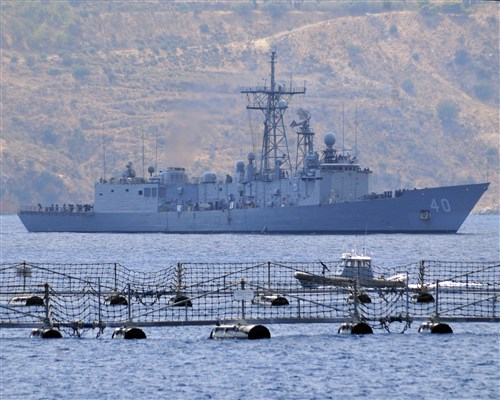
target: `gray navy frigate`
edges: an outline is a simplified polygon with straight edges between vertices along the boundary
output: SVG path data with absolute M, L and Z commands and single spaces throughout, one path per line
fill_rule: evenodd
M 305 87 L 282 86 L 275 82 L 276 53 L 271 51 L 270 64 L 270 84 L 241 90 L 249 98 L 247 108 L 264 114 L 262 146 L 259 157 L 249 152 L 246 162 L 237 161 L 234 174 L 220 179 L 212 172 L 205 172 L 201 178 L 191 180 L 184 168 L 172 167 L 156 172 L 152 166 L 148 168 L 149 178 L 137 177 L 132 164 L 128 163 L 122 177 L 100 180 L 95 186 L 95 199 L 93 204 L 70 204 L 62 206 L 22 206 L 18 214 L 25 227 L 31 232 L 154 232 L 177 233 L 397 233 L 453 233 L 457 231 L 488 187 L 489 183 L 406 190 L 391 190 L 380 193 L 371 193 L 369 181 L 372 170 L 360 166 L 356 157 L 339 150 L 333 133 L 324 134 L 324 148 L 319 154 L 314 147 L 314 134 L 310 125 L 310 113 L 299 108 L 300 122 L 293 121 L 290 126 L 296 130 L 297 144 L 295 160 L 291 159 L 286 133 L 284 116 L 293 96 L 306 93 Z

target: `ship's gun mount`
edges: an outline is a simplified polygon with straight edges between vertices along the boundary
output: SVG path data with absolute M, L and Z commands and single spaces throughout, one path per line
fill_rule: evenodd
M 133 170 L 133 165 L 132 161 L 129 161 L 126 165 L 126 170 L 123 172 L 122 177 L 126 179 L 127 178 L 134 178 L 136 177 L 136 173 L 134 169 Z

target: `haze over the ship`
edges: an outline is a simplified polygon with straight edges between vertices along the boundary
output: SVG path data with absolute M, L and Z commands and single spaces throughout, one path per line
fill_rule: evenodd
M 307 95 L 295 98 L 287 115 L 288 123 L 297 118 L 296 111 L 300 106 L 311 112 L 317 147 L 321 148 L 324 131 L 334 130 L 340 143 L 344 126 L 346 148 L 354 148 L 356 106 L 358 110 L 358 147 L 362 164 L 372 167 L 380 177 L 373 190 L 402 187 L 447 185 L 490 180 L 492 185 L 479 204 L 480 209 L 498 205 L 498 4 L 469 2 L 384 2 L 370 3 L 302 2 L 173 3 L 127 2 L 13 2 L 2 5 L 2 137 L 1 212 L 13 212 L 20 204 L 91 202 L 93 184 L 103 173 L 102 140 L 106 141 L 106 175 L 120 175 L 127 161 L 133 161 L 138 172 L 142 174 L 142 134 L 145 138 L 145 168 L 155 164 L 155 135 L 158 135 L 158 169 L 170 165 L 186 167 L 192 177 L 210 169 L 222 176 L 233 173 L 235 162 L 260 145 L 262 121 L 253 118 L 251 135 L 245 97 L 239 94 L 239 87 L 261 85 L 268 79 L 268 50 L 278 51 L 277 81 L 298 84 L 307 81 Z M 295 133 L 288 129 L 290 145 L 294 145 Z

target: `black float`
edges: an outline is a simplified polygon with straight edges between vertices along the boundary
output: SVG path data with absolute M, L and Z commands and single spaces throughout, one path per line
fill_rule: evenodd
M 279 295 L 256 295 L 252 300 L 252 304 L 256 305 L 267 306 L 274 306 L 272 307 L 281 306 L 285 306 L 289 305 L 289 302 L 287 298 L 283 296 Z
M 445 334 L 449 334 L 453 333 L 453 331 L 449 325 L 444 323 L 429 321 L 421 324 L 418 331 L 420 333 L 426 333 Z
M 16 296 L 9 300 L 9 305 L 28 306 L 37 306 L 42 307 L 45 305 L 42 297 L 40 297 L 36 295 L 25 295 L 23 296 Z
M 271 337 L 270 331 L 265 326 L 261 325 L 247 325 L 238 324 L 234 325 L 218 325 L 214 327 L 210 334 L 210 339 L 247 339 L 251 340 L 258 339 L 270 339 Z
M 435 301 L 434 297 L 429 293 L 425 292 L 418 293 L 420 294 L 415 295 L 416 302 L 419 303 L 430 303 Z
M 33 329 L 30 335 L 31 338 L 54 339 L 58 339 L 63 337 L 59 330 L 52 328 L 36 328 L 38 329 Z
M 128 303 L 127 299 L 123 296 L 119 294 L 112 294 L 112 295 L 106 298 L 105 301 L 106 304 L 114 306 L 117 305 L 128 305 Z
M 133 327 L 120 327 L 115 330 L 112 335 L 112 339 L 146 339 L 147 337 L 144 331 L 139 328 Z
M 358 335 L 369 334 L 373 334 L 373 331 L 371 327 L 367 324 L 363 322 L 347 322 L 342 324 L 338 330 L 339 335 L 340 334 L 349 334 Z
M 169 299 L 169 305 L 177 306 L 182 307 L 191 307 L 193 306 L 192 302 L 187 296 L 181 295 L 177 295 Z

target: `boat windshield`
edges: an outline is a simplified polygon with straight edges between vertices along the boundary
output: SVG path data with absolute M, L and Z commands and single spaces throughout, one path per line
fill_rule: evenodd
M 340 263 L 342 267 L 359 268 L 365 268 L 370 269 L 371 267 L 371 262 L 372 261 L 368 260 L 346 259 L 348 260 L 342 260 L 341 263 Z
M 367 259 L 343 259 L 340 264 L 341 276 L 345 277 L 354 278 L 373 278 L 373 273 L 371 267 L 371 260 Z

